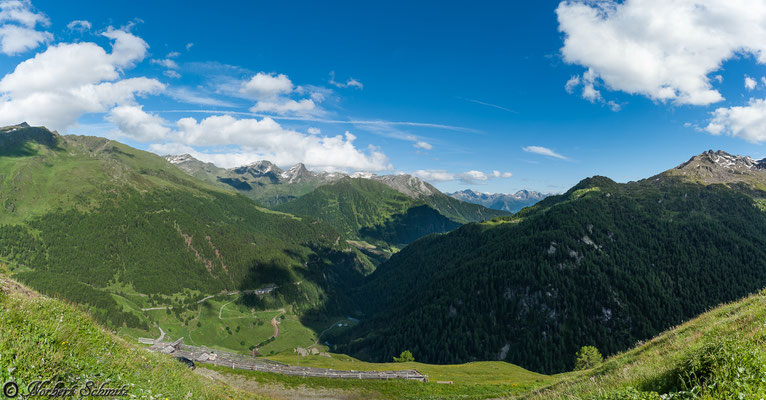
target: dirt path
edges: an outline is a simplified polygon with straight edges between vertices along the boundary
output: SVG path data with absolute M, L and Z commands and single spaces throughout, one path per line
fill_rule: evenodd
M 141 308 L 142 311 L 162 310 L 169 309 L 173 309 L 173 307 L 171 306 L 167 306 L 163 307 L 159 307 L 145 308 Z
M 222 312 L 225 306 L 233 302 L 234 301 L 230 301 L 228 302 L 223 304 L 219 310 L 219 314 L 218 316 L 219 320 L 223 320 L 222 316 Z
M 285 309 L 280 309 L 280 314 L 279 314 L 272 318 L 271 323 L 274 328 L 274 333 L 273 337 L 276 338 L 278 337 L 280 332 L 279 327 L 280 322 L 279 322 L 278 318 L 286 312 Z

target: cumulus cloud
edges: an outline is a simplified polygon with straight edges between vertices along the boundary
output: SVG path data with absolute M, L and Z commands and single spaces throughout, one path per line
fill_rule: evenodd
M 90 42 L 57 44 L 17 65 L 15 69 L 0 80 L 0 124 L 8 124 L 26 121 L 34 125 L 44 125 L 52 129 L 62 130 L 75 124 L 82 114 L 108 112 L 113 106 L 133 104 L 136 96 L 158 93 L 166 87 L 157 80 L 143 77 L 120 79 L 123 70 L 142 60 L 145 56 L 148 46 L 142 39 L 124 31 L 109 28 L 103 35 L 112 39 L 112 53 L 107 53 L 102 47 Z
M 560 29 L 565 35 L 564 45 L 561 51 L 566 62 L 584 66 L 592 77 L 593 89 L 585 84 L 583 96 L 590 99 L 596 99 L 601 95 L 594 86 L 603 84 L 607 89 L 642 95 L 656 101 L 695 105 L 706 105 L 723 100 L 723 96 L 712 86 L 708 76 L 721 68 L 723 62 L 738 55 L 752 55 L 758 63 L 766 64 L 766 24 L 761 23 L 766 19 L 766 3 L 742 0 L 627 0 L 620 2 L 612 1 L 568 0 L 560 3 L 556 11 Z
M 754 143 L 760 143 L 766 141 L 766 99 L 750 99 L 746 106 L 737 106 L 726 108 L 719 108 L 712 112 L 712 117 L 708 124 L 704 130 L 713 135 L 720 135 L 724 134 L 735 137 L 738 137 Z
M 258 160 L 266 159 L 283 166 L 292 165 L 301 161 L 312 168 L 324 170 L 353 170 L 376 171 L 386 170 L 392 168 L 386 155 L 376 148 L 369 145 L 364 151 L 356 147 L 354 143 L 356 137 L 348 131 L 344 135 L 324 136 L 317 134 L 306 134 L 285 128 L 271 118 L 255 119 L 239 119 L 225 115 L 208 117 L 198 121 L 193 118 L 182 118 L 176 122 L 176 129 L 166 134 L 166 143 L 155 143 L 149 146 L 151 150 L 160 154 L 175 153 L 183 146 L 184 151 L 221 166 L 230 167 Z M 222 146 L 236 146 L 235 150 L 222 153 L 190 151 L 200 147 L 219 147 Z M 131 110 L 132 115 L 138 122 L 149 121 L 146 116 Z
M 143 106 L 139 105 L 121 105 L 113 108 L 105 118 L 108 121 L 113 123 L 117 128 L 116 135 L 143 142 L 165 139 L 171 129 L 165 126 L 166 121 L 159 116 L 143 111 Z
M 260 72 L 240 84 L 239 93 L 243 97 L 256 100 L 255 105 L 250 108 L 250 112 L 283 115 L 315 115 L 323 112 L 317 103 L 322 102 L 326 97 L 323 91 L 313 90 L 303 87 L 294 85 L 287 75 Z M 311 97 L 297 100 L 288 97 L 292 95 L 301 96 L 307 94 Z
M 163 75 L 167 76 L 167 77 L 176 79 L 181 78 L 181 74 L 174 70 L 165 70 L 167 71 L 163 71 Z
M 747 90 L 751 91 L 755 89 L 757 85 L 757 81 L 749 76 L 745 75 L 744 85 Z
M 53 35 L 49 32 L 36 30 L 37 25 L 45 26 L 49 26 L 50 22 L 45 15 L 34 10 L 30 1 L 26 0 L 5 0 L 0 2 L 0 52 L 9 55 L 15 55 L 36 48 L 42 43 L 53 40 Z
M 416 148 L 417 148 L 425 150 L 432 150 L 433 148 L 433 146 L 429 143 L 422 141 L 418 141 L 414 144 L 412 145 Z
M 488 180 L 496 178 L 509 178 L 513 175 L 509 172 L 502 172 L 495 170 L 488 174 L 480 171 L 472 170 L 461 173 L 452 173 L 445 170 L 417 170 L 411 174 L 426 181 L 435 182 L 457 181 L 468 184 L 474 184 L 488 181 Z
M 288 94 L 294 90 L 294 86 L 290 79 L 285 74 L 271 74 L 263 72 L 259 72 L 249 80 L 243 83 L 240 92 L 258 99 L 266 99 Z
M 75 20 L 67 24 L 67 28 L 72 31 L 76 31 L 83 32 L 87 31 L 91 29 L 92 25 L 89 21 L 85 20 Z
M 569 160 L 568 157 L 563 156 L 548 148 L 540 146 L 527 146 L 522 148 L 523 151 L 535 154 L 556 158 L 564 160 Z

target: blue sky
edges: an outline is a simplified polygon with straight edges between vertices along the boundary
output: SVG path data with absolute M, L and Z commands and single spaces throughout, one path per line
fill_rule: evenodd
M 446 191 L 468 188 L 488 192 L 512 192 L 521 189 L 560 193 L 587 176 L 604 175 L 619 181 L 637 180 L 668 169 L 709 148 L 766 158 L 766 106 L 764 99 L 766 50 L 764 8 L 759 2 L 708 0 L 628 0 L 616 3 L 540 1 L 530 2 L 387 2 L 378 5 L 355 2 L 164 2 L 42 1 L 0 2 L 1 92 L 0 119 L 9 124 L 23 119 L 74 134 L 105 136 L 160 153 L 184 151 L 227 167 L 267 157 L 284 167 L 300 160 L 319 170 L 373 170 L 378 173 L 415 173 Z M 23 28 L 28 34 L 14 36 L 7 26 Z

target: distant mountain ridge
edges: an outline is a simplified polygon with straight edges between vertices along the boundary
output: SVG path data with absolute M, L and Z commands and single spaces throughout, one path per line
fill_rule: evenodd
M 532 205 L 549 196 L 549 194 L 544 194 L 536 191 L 520 190 L 513 194 L 495 193 L 483 193 L 468 189 L 451 193 L 446 193 L 450 196 L 459 200 L 475 204 L 479 204 L 489 208 L 511 212 L 516 212 L 524 208 Z

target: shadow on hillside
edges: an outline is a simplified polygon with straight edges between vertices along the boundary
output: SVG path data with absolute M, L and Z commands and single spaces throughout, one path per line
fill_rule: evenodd
M 363 275 L 360 263 L 353 252 L 332 251 L 315 247 L 314 251 L 308 259 L 303 258 L 303 266 L 288 267 L 274 263 L 257 263 L 250 267 L 245 278 L 239 287 L 241 291 L 257 289 L 273 284 L 279 286 L 267 295 L 244 294 L 240 301 L 245 306 L 258 309 L 271 309 L 284 307 L 291 305 L 301 323 L 318 333 L 325 329 L 332 319 L 340 316 L 355 315 L 356 308 L 352 299 L 348 294 L 363 282 Z M 285 251 L 286 255 L 297 261 L 302 259 L 300 255 L 291 251 Z

